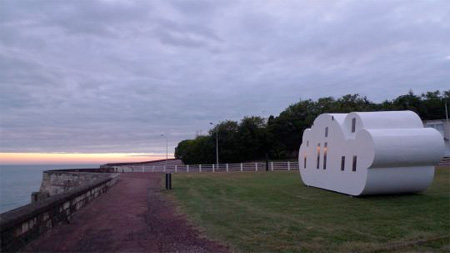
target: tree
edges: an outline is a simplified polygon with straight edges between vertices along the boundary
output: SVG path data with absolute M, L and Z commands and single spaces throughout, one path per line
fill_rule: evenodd
M 239 144 L 238 135 L 239 127 L 237 122 L 233 121 L 224 121 L 217 125 L 209 131 L 209 135 L 215 140 L 216 133 L 218 130 L 219 154 L 220 162 L 236 162 L 240 161 L 239 150 L 238 151 Z
M 410 110 L 415 112 L 419 114 L 420 115 L 421 114 L 419 110 L 419 109 L 422 105 L 422 101 L 420 97 L 415 95 L 411 89 L 408 93 L 408 94 L 400 96 L 393 100 L 392 104 L 393 108 L 391 109 L 396 110 Z
M 445 98 L 441 95 L 440 91 L 436 91 L 432 92 L 428 92 L 421 95 L 422 105 L 419 109 L 419 115 L 423 115 L 423 119 L 427 120 L 440 119 L 445 118 L 445 102 L 446 102 Z
M 283 159 L 296 157 L 302 138 L 303 131 L 311 126 L 316 117 L 323 113 L 346 113 L 354 111 L 407 110 L 415 111 L 424 120 L 445 118 L 445 103 L 450 103 L 450 90 L 442 92 L 438 91 L 426 92 L 417 97 L 411 89 L 407 94 L 398 97 L 392 101 L 386 100 L 378 104 L 372 102 L 358 94 L 349 94 L 336 99 L 332 97 L 321 98 L 316 101 L 310 100 L 302 100 L 289 106 L 276 117 L 271 115 L 266 122 L 262 117 L 244 117 L 239 124 L 234 121 L 226 121 L 222 122 L 209 131 L 209 136 L 200 136 L 192 140 L 184 140 L 179 143 L 175 151 L 175 157 L 186 163 L 215 163 L 215 135 L 218 130 L 219 142 L 219 150 L 220 162 L 237 162 L 262 159 L 268 154 L 273 159 Z
M 239 156 L 241 161 L 249 160 L 253 160 L 260 159 L 265 157 L 266 149 L 265 145 L 266 133 L 266 124 L 263 118 L 255 116 L 253 117 L 246 117 L 242 119 L 239 125 L 239 129 L 238 133 L 239 139 Z

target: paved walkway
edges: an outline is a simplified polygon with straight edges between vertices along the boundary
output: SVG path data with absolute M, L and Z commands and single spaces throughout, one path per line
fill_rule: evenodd
M 76 213 L 73 217 L 70 224 L 64 224 L 52 230 L 30 244 L 22 251 L 27 252 L 177 252 L 226 252 L 226 248 L 200 236 L 199 232 L 187 224 L 186 220 L 181 216 L 176 214 L 172 203 L 161 196 L 162 182 L 162 174 L 156 173 L 125 173 L 120 176 L 120 181 L 106 193 Z

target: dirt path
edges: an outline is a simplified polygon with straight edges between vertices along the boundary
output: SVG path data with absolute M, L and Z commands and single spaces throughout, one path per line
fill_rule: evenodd
M 106 193 L 76 213 L 69 224 L 62 225 L 52 230 L 30 244 L 22 251 L 27 252 L 178 252 L 226 252 L 226 248 L 200 236 L 199 232 L 187 224 L 186 220 L 175 214 L 173 204 L 161 196 L 161 186 L 162 174 L 156 173 L 126 173 L 121 175 L 120 181 Z

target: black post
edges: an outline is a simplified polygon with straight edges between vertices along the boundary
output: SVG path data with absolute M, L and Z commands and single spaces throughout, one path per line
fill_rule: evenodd
M 267 152 L 266 153 L 265 157 L 266 159 L 266 172 L 269 171 L 269 156 Z
M 171 183 L 171 173 L 166 173 L 165 176 L 165 186 L 167 190 L 170 190 L 172 188 Z
M 172 174 L 170 172 L 169 175 L 169 189 L 172 189 L 172 176 L 171 178 Z

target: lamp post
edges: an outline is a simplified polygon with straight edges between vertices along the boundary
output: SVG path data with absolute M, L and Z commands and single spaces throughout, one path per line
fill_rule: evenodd
M 268 117 L 266 121 L 265 115 L 266 113 L 266 111 L 264 109 L 262 112 L 263 121 L 265 124 L 265 128 L 263 134 L 264 141 L 263 142 L 264 149 L 265 155 L 265 163 L 266 171 L 269 171 L 269 157 L 268 150 L 267 133 L 268 121 Z
M 166 135 L 162 134 L 161 133 L 161 137 L 165 137 L 166 139 L 166 154 L 165 165 L 166 170 L 167 168 L 168 153 L 168 137 Z
M 218 170 L 219 164 L 219 153 L 218 138 L 218 125 L 216 128 L 216 164 Z M 211 125 L 216 126 L 214 123 L 210 122 Z

